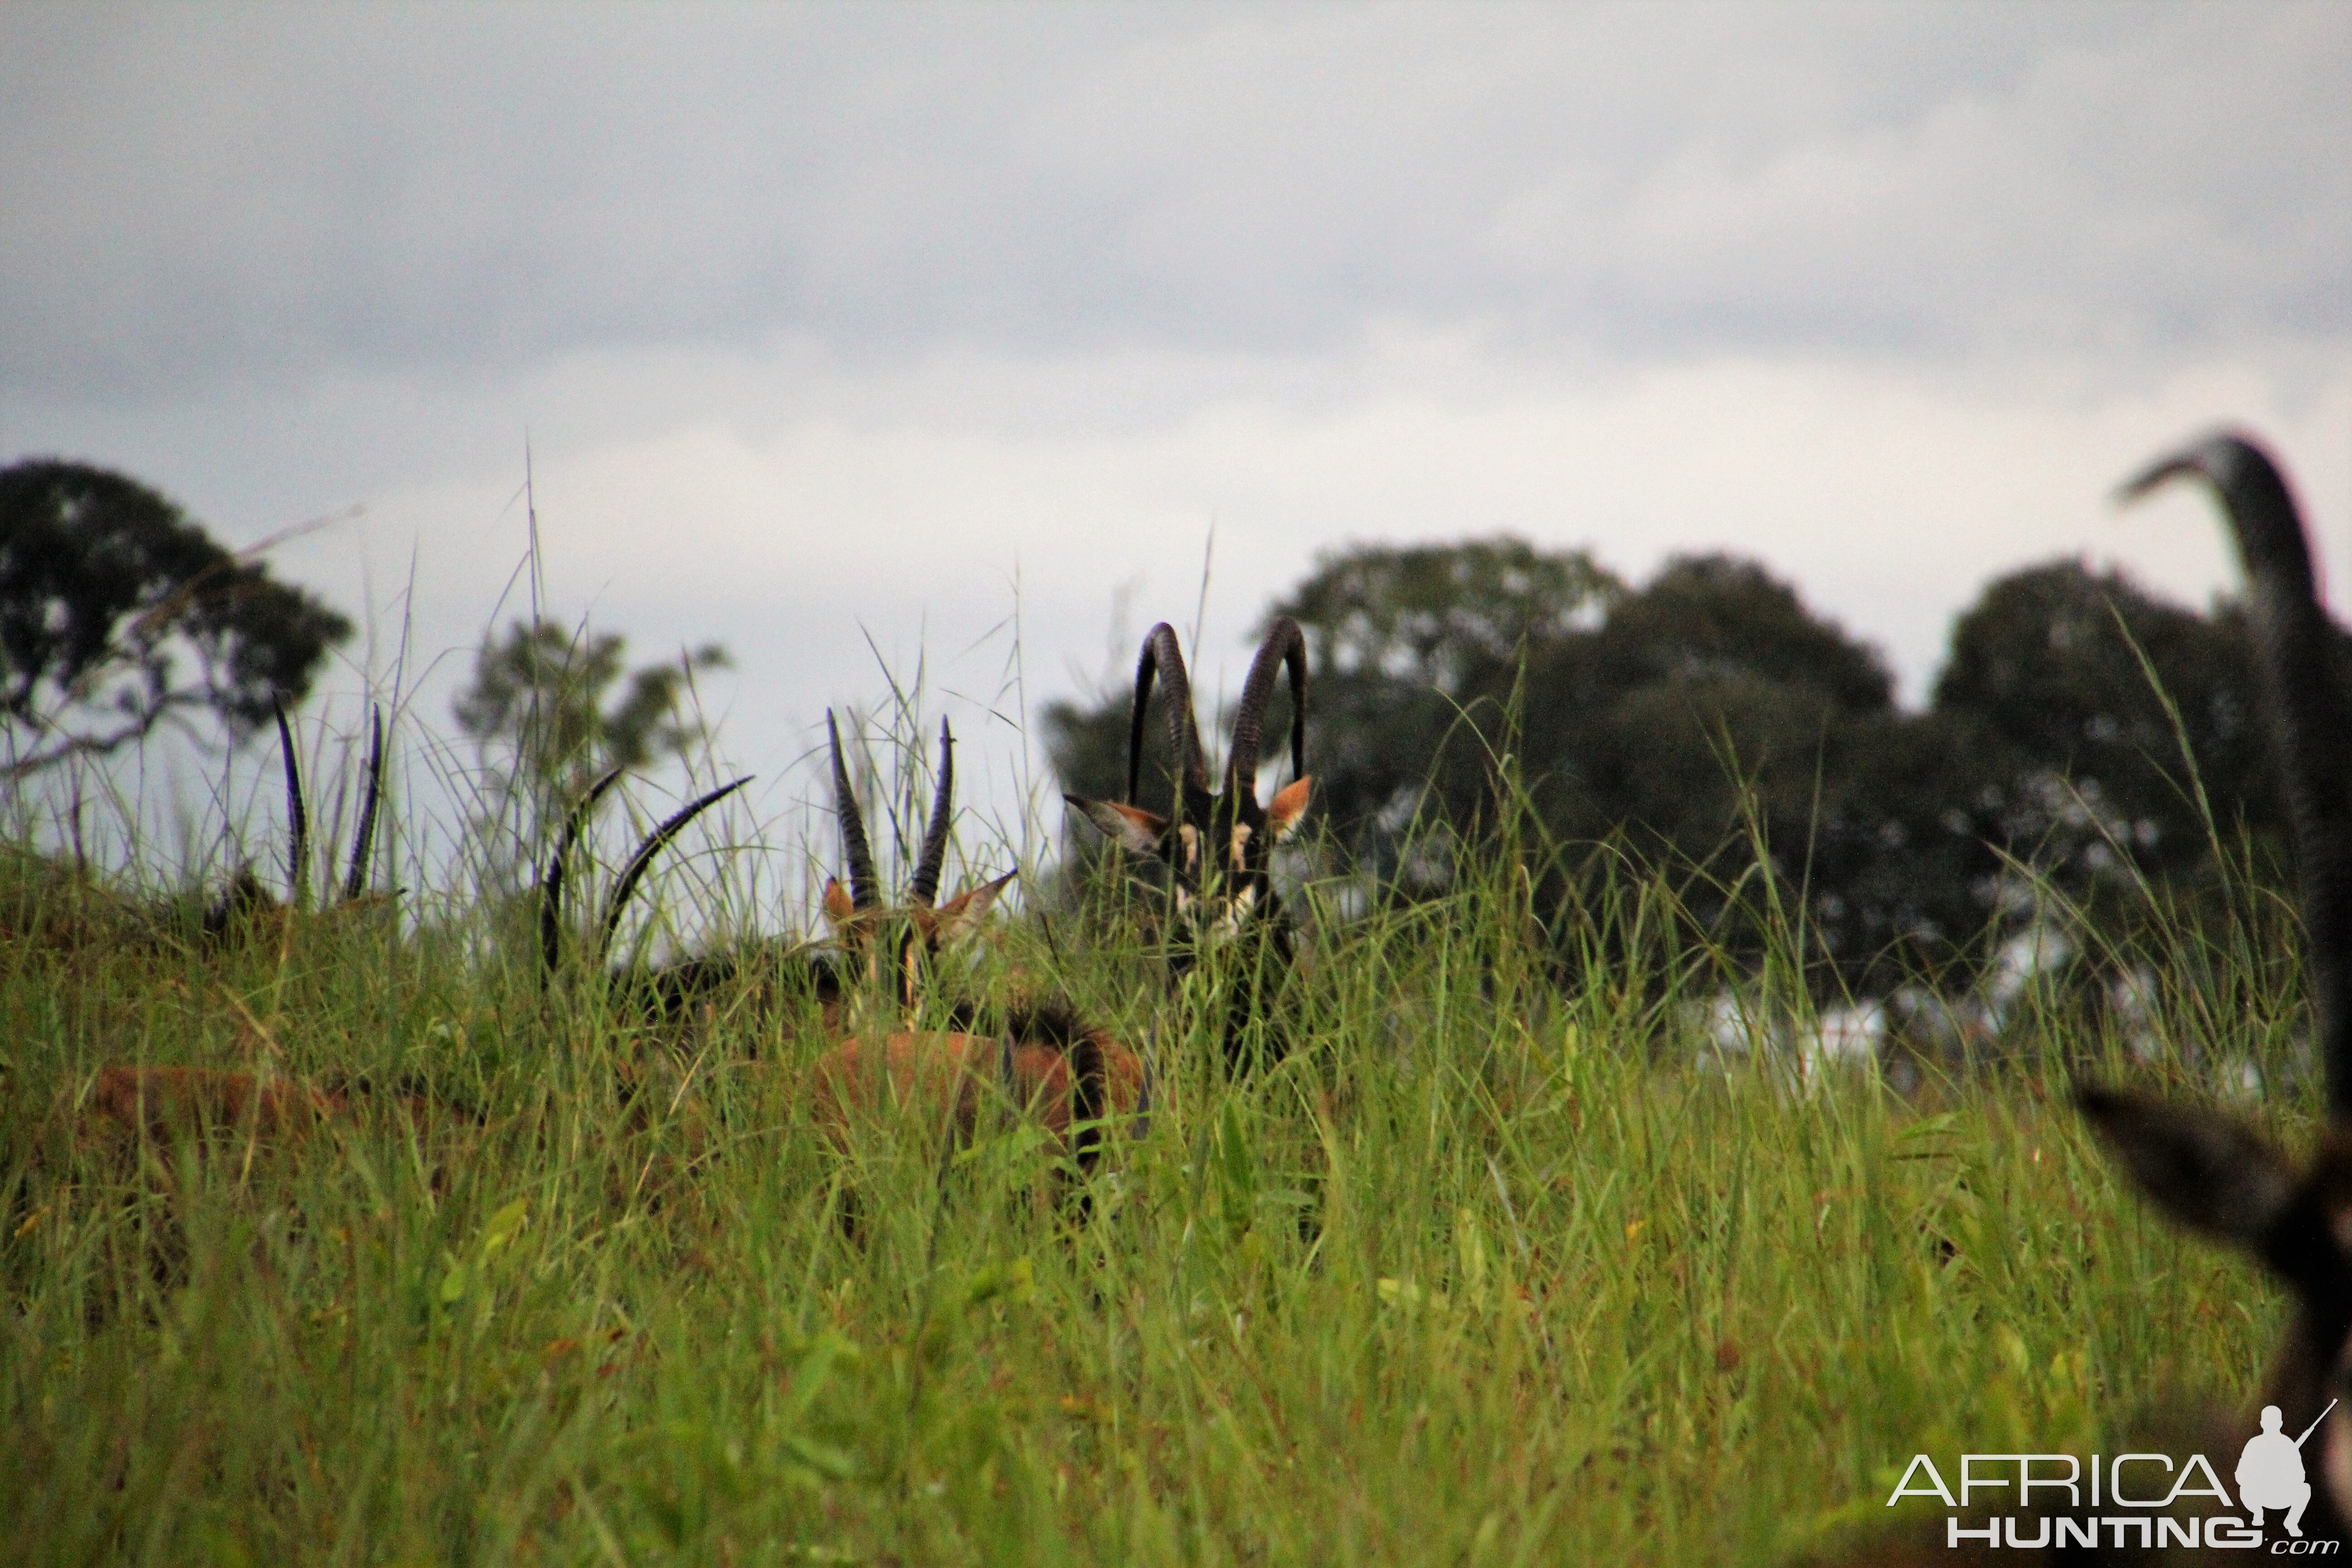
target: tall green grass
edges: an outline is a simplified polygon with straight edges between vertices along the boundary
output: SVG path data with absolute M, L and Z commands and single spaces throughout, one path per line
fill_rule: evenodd
M 810 1122 L 798 1085 L 824 1042 L 810 1008 L 721 1006 L 698 1029 L 662 1037 L 579 975 L 544 997 L 511 910 L 409 923 L 326 916 L 221 955 L 135 939 L 136 912 L 26 850 L 0 858 L 0 1550 L 19 1563 L 1754 1563 L 1806 1551 L 1842 1518 L 1873 1516 L 1912 1453 L 2102 1447 L 2172 1390 L 2238 1401 L 2252 1389 L 2281 1306 L 2250 1267 L 2178 1236 L 2133 1201 L 2066 1107 L 2065 1073 L 2089 1068 L 2209 1094 L 2251 1062 L 2273 1091 L 2248 1112 L 2298 1140 L 2307 1121 L 2287 912 L 2262 892 L 2176 907 L 2153 895 L 2128 956 L 2158 976 L 2149 1042 L 2030 993 L 2003 1059 L 1900 1099 L 1858 1066 L 1799 1071 L 1769 1047 L 1733 1062 L 1701 1048 L 1694 1005 L 1729 989 L 1749 1016 L 1805 1026 L 1820 994 L 1783 889 L 1742 884 L 1778 935 L 1762 968 L 1735 969 L 1682 911 L 1678 877 L 1612 853 L 1566 866 L 1507 822 L 1497 843 L 1466 856 L 1451 895 L 1339 921 L 1312 886 L 1286 1060 L 1237 1084 L 1218 1065 L 1213 967 L 1173 1005 L 1147 938 L 1151 906 L 1106 874 L 1000 933 L 969 984 L 1062 987 L 1131 1041 L 1151 1038 L 1160 1075 L 1149 1137 L 1117 1139 L 1087 1221 L 1039 1196 L 1051 1149 L 1009 1117 L 971 1148 L 947 1149 L 919 1116 L 858 1124 L 839 1152 Z M 100 1065 L 138 1061 L 424 1082 L 480 1117 L 422 1137 L 388 1106 L 297 1149 L 179 1147 L 134 1164 L 72 1138 L 75 1100 Z

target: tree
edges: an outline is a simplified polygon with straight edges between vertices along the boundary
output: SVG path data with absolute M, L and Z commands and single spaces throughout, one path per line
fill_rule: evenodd
M 1950 655 L 1932 694 L 1937 711 L 1972 716 L 2009 756 L 2002 837 L 2021 853 L 2084 877 L 2117 864 L 2119 848 L 2146 870 L 2183 872 L 2204 859 L 2210 841 L 2189 784 L 2184 739 L 2224 828 L 2242 821 L 2260 833 L 2278 831 L 2281 809 L 2270 788 L 2252 639 L 2242 607 L 2226 603 L 2210 617 L 2157 600 L 2120 573 L 2094 574 L 2077 561 L 2059 561 L 2011 574 L 1992 583 L 1955 625 Z
M 1462 828 L 1492 816 L 1495 751 L 1506 744 L 1506 714 L 1525 658 L 1539 657 L 1589 632 L 1625 597 L 1625 586 L 1581 550 L 1545 551 L 1508 535 L 1442 545 L 1361 545 L 1319 556 L 1314 573 L 1268 614 L 1297 618 L 1307 637 L 1314 679 L 1309 696 L 1317 811 L 1367 867 L 1387 875 L 1400 868 L 1405 832 L 1426 797 L 1435 815 Z
M 184 726 L 196 713 L 211 713 L 235 743 L 271 718 L 274 704 L 300 702 L 331 647 L 350 637 L 351 623 L 310 593 L 272 580 L 266 566 L 226 552 L 163 495 L 123 475 L 80 464 L 33 459 L 0 469 L 0 721 L 10 754 L 0 773 L 16 779 L 79 755 L 102 755 L 140 742 L 166 719 Z
M 1548 644 L 1595 621 L 1623 586 L 1582 551 L 1546 552 L 1517 537 L 1503 536 L 1440 545 L 1358 545 L 1319 555 L 1313 574 L 1268 610 L 1264 626 L 1284 614 L 1299 621 L 1310 647 L 1310 755 L 1316 822 L 1347 844 L 1364 868 L 1389 877 L 1398 870 L 1404 833 L 1426 795 L 1433 790 L 1437 815 L 1467 822 L 1481 813 L 1494 788 L 1486 743 L 1499 735 L 1521 648 Z M 1118 798 L 1124 791 L 1130 692 L 1121 688 L 1089 706 L 1057 700 L 1044 711 L 1049 756 L 1066 788 L 1097 798 Z M 1287 689 L 1277 689 L 1265 732 L 1280 735 L 1288 728 Z M 1147 731 L 1149 760 L 1163 763 L 1157 727 Z M 1144 788 L 1166 792 L 1168 780 L 1155 777 Z
M 619 634 L 576 632 L 543 618 L 512 623 L 505 636 L 487 642 L 477 654 L 473 682 L 452 704 L 457 725 L 483 752 L 493 820 L 506 820 L 513 812 L 528 812 L 520 828 L 556 819 L 605 771 L 643 766 L 659 758 L 684 757 L 708 738 L 702 722 L 686 712 L 681 699 L 699 672 L 732 667 L 727 648 L 714 642 L 666 662 L 625 671 L 626 639 Z M 626 674 L 625 684 L 614 701 L 606 696 Z
M 1732 950 L 1753 953 L 1765 931 L 1722 894 L 1763 853 L 1781 889 L 1782 911 L 1802 919 L 1810 960 L 1827 954 L 1845 981 L 1862 983 L 1890 956 L 1972 935 L 1982 922 L 1973 861 L 1990 858 L 1951 803 L 1968 796 L 1951 756 L 1957 724 L 1925 721 L 1895 710 L 1892 677 L 1878 654 L 1806 606 L 1796 591 L 1751 561 L 1707 554 L 1672 559 L 1648 584 L 1614 601 L 1599 626 L 1529 656 L 1522 747 L 1549 824 L 1568 841 L 1622 837 L 1664 866 L 1709 865 L 1715 876 L 1686 887 L 1690 910 Z

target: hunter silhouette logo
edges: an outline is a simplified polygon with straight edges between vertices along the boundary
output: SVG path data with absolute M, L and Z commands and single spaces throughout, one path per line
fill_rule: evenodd
M 2300 1436 L 2289 1440 L 2282 1429 L 2283 1415 L 2278 1405 L 2265 1405 L 2261 1412 L 2262 1431 L 2246 1443 L 2235 1472 L 2242 1504 L 2248 1512 L 2250 1528 L 2261 1529 L 2265 1509 L 2287 1510 L 2284 1524 L 2290 1537 L 2302 1537 L 2301 1521 L 2313 1491 L 2305 1477 L 2302 1446 L 2338 1401 L 2331 1400 L 2328 1406 Z
M 2301 1520 L 2315 1493 L 2305 1471 L 2304 1446 L 2336 1405 L 2334 1401 L 2297 1436 L 2284 1432 L 2280 1407 L 2267 1405 L 2261 1412 L 2261 1429 L 2245 1443 L 2233 1473 L 2239 1495 L 2234 1503 L 2213 1464 L 2201 1453 L 2180 1459 L 2154 1451 L 2083 1458 L 2067 1453 L 1970 1453 L 1960 1455 L 1955 1485 L 1948 1482 L 1929 1455 L 1916 1454 L 1886 1501 L 1891 1508 L 1906 1497 L 1934 1497 L 1955 1512 L 1945 1523 L 1948 1547 L 2160 1551 L 2164 1548 L 2260 1550 L 2284 1556 L 2335 1555 L 2343 1544 L 2333 1538 L 2305 1538 Z M 1962 1518 L 1963 1510 L 1981 1509 L 1989 1498 L 2013 1506 L 2013 1512 Z M 2264 1514 L 2280 1514 L 2284 1535 L 2265 1543 Z M 2198 1499 L 2211 1499 L 2208 1515 L 2189 1516 Z

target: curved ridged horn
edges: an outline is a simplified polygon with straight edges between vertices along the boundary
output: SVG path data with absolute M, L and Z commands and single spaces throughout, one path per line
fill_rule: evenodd
M 675 836 L 702 812 L 752 782 L 751 774 L 701 795 L 668 816 L 641 841 L 616 884 L 599 935 L 599 963 L 615 933 L 626 904 L 654 858 Z
M 1304 744 L 1307 655 L 1303 631 L 1293 618 L 1282 616 L 1269 627 L 1250 668 L 1239 700 L 1228 767 L 1228 789 L 1254 802 L 1265 712 L 1272 696 L 1276 676 L 1284 664 L 1288 666 L 1292 703 L 1290 740 L 1294 777 L 1304 775 Z
M 381 708 L 372 705 L 372 736 L 364 793 L 355 836 L 352 853 L 342 892 L 344 900 L 357 899 L 365 887 L 383 783 L 383 733 Z
M 281 745 L 281 756 L 289 812 L 291 842 L 289 859 L 289 900 L 294 904 L 300 904 L 306 881 L 309 825 L 295 746 L 280 700 L 273 695 L 273 711 Z
M 940 758 L 933 805 L 909 892 L 911 904 L 926 909 L 933 905 L 943 871 L 951 816 L 952 771 L 952 738 L 947 720 L 943 718 L 940 730 Z
M 597 780 L 566 817 L 542 883 L 540 925 L 542 963 L 542 991 L 546 988 L 559 966 L 562 895 L 567 860 L 589 815 L 602 795 L 622 778 L 625 770 L 616 768 Z
M 850 882 L 854 909 L 864 910 L 878 907 L 880 900 L 876 872 L 862 816 L 845 766 L 834 715 L 828 709 L 827 718 L 832 773 L 838 819 Z
M 1156 674 L 1163 688 L 1162 701 L 1167 710 L 1171 745 L 1177 757 L 1184 792 L 1208 792 L 1208 782 L 1194 713 L 1189 679 L 1175 629 L 1163 621 L 1149 632 L 1139 659 L 1131 722 L 1126 802 L 1137 805 L 1140 778 L 1141 748 L 1149 700 Z
M 2178 475 L 2193 475 L 2210 483 L 2223 503 L 2252 590 L 2252 616 L 2272 721 L 2270 728 L 2294 834 L 2307 951 L 2308 986 L 2314 997 L 2329 1111 L 2336 1121 L 2352 1121 L 2352 708 L 2337 678 L 2336 633 L 2317 596 L 2308 542 L 2295 502 L 2277 468 L 2259 445 L 2224 431 L 2153 465 L 2122 489 L 2122 499 L 2135 499 Z

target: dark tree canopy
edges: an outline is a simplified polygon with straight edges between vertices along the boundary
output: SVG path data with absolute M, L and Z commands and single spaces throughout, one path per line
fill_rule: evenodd
M 2053 834 L 2052 858 L 2074 861 L 2109 838 L 2128 847 L 2143 867 L 2179 871 L 2205 858 L 2209 837 L 2194 802 L 2183 740 L 2225 828 L 2240 816 L 2259 832 L 2280 828 L 2260 721 L 2252 643 L 2242 607 L 2227 603 L 2210 617 L 2156 600 L 2119 573 L 2095 574 L 2077 561 L 2059 561 L 1997 579 L 1956 623 L 1949 657 L 1933 692 L 1936 710 L 1971 718 L 2009 757 L 2005 835 L 2022 847 Z
M 1627 588 L 1584 555 L 1504 539 L 1406 548 L 1363 546 L 1323 557 L 1307 581 L 1273 607 L 1305 626 L 1315 667 L 1309 744 L 1318 822 L 1389 887 L 1409 893 L 1435 862 L 1404 853 L 1415 813 L 1474 835 L 1496 824 L 1502 757 L 1553 841 L 1570 846 L 1616 838 L 1663 865 L 1709 868 L 1685 890 L 1693 913 L 1735 951 L 1749 950 L 1762 931 L 1723 891 L 1766 853 L 1789 910 L 1800 889 L 1809 950 L 1849 983 L 1874 989 L 1950 956 L 2018 909 L 2012 862 L 2032 866 L 2078 899 L 2143 875 L 2195 879 L 2210 868 L 2212 844 L 2181 756 L 2184 733 L 2220 831 L 2283 832 L 2260 721 L 2251 641 L 2242 608 L 2226 601 L 2208 616 L 2156 600 L 2125 577 L 2060 561 L 1995 580 L 1955 625 L 1951 652 L 1926 713 L 1898 710 L 1885 663 L 1757 563 L 1718 554 L 1676 558 L 1639 588 Z M 1122 690 L 1091 709 L 1060 704 L 1047 713 L 1053 759 L 1073 787 L 1102 795 L 1118 788 L 1129 699 Z
M 1706 866 L 1713 874 L 1685 889 L 1691 910 L 1737 950 L 1761 939 L 1724 893 L 1762 849 L 1791 902 L 1802 889 L 1809 940 L 1844 966 L 1866 967 L 1895 945 L 1976 927 L 1966 880 L 1930 882 L 1880 876 L 1891 844 L 1939 860 L 1952 846 L 1939 802 L 1918 796 L 1936 771 L 1920 766 L 1917 722 L 1894 710 L 1892 678 L 1877 652 L 1809 609 L 1796 592 L 1757 563 L 1717 554 L 1671 559 L 1649 584 L 1617 599 L 1598 626 L 1530 652 L 1522 706 L 1523 767 L 1548 825 L 1564 841 L 1592 841 L 1617 836 L 1665 863 Z
M 1524 540 L 1506 536 L 1447 545 L 1360 545 L 1319 555 L 1314 574 L 1270 610 L 1266 623 L 1286 614 L 1306 629 L 1316 679 L 1386 677 L 1432 688 L 1457 699 L 1516 658 L 1524 647 L 1554 641 L 1597 623 L 1605 608 L 1622 595 L 1624 586 L 1581 551 L 1542 552 Z
M 171 500 L 128 477 L 82 464 L 32 459 L 0 469 L 0 720 L 11 748 L 5 772 L 19 776 L 77 755 L 101 754 L 140 741 L 160 722 L 209 711 L 236 741 L 270 719 L 273 702 L 297 703 L 305 696 L 330 648 L 351 635 L 351 623 L 312 595 L 271 579 L 265 565 L 241 560 L 214 542 Z

